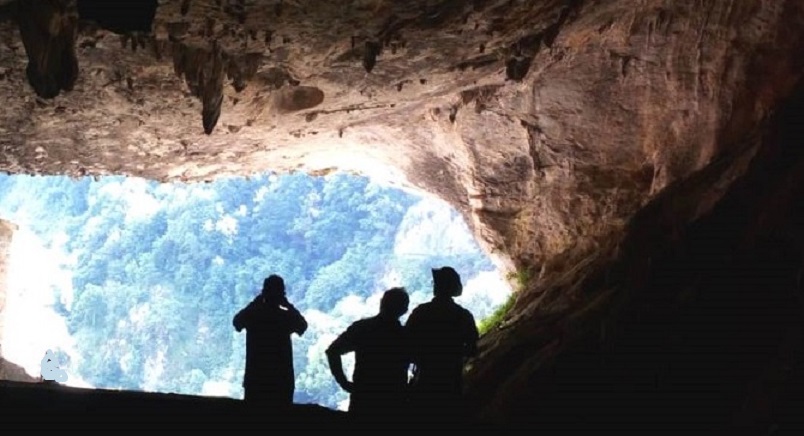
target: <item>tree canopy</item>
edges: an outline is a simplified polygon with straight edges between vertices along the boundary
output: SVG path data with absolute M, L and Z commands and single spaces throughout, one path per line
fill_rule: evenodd
M 297 377 L 296 400 L 336 407 L 348 397 L 332 379 L 323 352 L 330 341 L 354 320 L 377 313 L 379 293 L 392 286 L 403 285 L 411 292 L 411 308 L 430 298 L 431 284 L 430 268 L 451 265 L 462 274 L 465 283 L 482 272 L 495 272 L 494 266 L 474 242 L 460 217 L 452 210 L 434 225 L 424 198 L 376 184 L 365 178 L 336 173 L 322 178 L 296 174 L 224 179 L 208 184 L 161 184 L 147 180 L 118 177 L 71 179 L 63 177 L 0 176 L 0 212 L 3 218 L 29 226 L 48 245 L 60 234 L 68 235 L 63 248 L 73 257 L 71 298 L 59 298 L 53 308 L 64 316 L 70 332 L 77 340 L 77 355 L 69 356 L 70 370 L 96 387 L 241 397 L 246 338 L 231 327 L 232 316 L 256 296 L 265 277 L 273 272 L 285 278 L 289 299 L 303 312 L 311 327 L 303 337 L 294 337 L 294 357 Z M 466 304 L 479 320 L 493 312 L 497 300 L 480 293 Z M 438 224 L 450 232 L 436 228 L 425 244 L 420 234 Z M 418 245 L 419 253 L 400 249 Z

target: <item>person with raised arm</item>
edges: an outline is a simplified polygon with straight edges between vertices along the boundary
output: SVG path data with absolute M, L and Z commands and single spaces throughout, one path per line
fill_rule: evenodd
M 235 315 L 233 322 L 234 328 L 239 332 L 246 328 L 246 365 L 243 385 L 245 392 L 245 401 L 252 404 L 263 405 L 274 411 L 286 408 L 292 404 L 295 387 L 295 375 L 292 349 L 291 336 L 294 332 L 301 337 L 309 327 L 303 315 L 286 299 L 284 279 L 277 275 L 271 275 L 264 280 L 261 294 Z

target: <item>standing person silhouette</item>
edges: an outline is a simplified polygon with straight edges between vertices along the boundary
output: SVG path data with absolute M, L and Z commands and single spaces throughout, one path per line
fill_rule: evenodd
M 453 421 L 461 419 L 465 411 L 463 403 L 463 371 L 466 358 L 475 355 L 479 334 L 473 315 L 466 309 L 454 302 L 453 298 L 460 296 L 463 288 L 459 274 L 451 267 L 445 267 L 438 269 L 432 269 L 434 298 L 429 302 L 420 305 L 413 310 L 405 326 L 411 342 L 414 373 L 411 383 L 412 393 L 412 410 L 420 419 L 432 421 Z
M 284 281 L 279 275 L 271 275 L 265 279 L 261 294 L 234 316 L 233 322 L 234 328 L 239 332 L 243 329 L 247 329 L 246 348 L 246 365 L 243 385 L 245 392 L 245 400 L 250 403 L 267 406 L 271 411 L 288 407 L 292 404 L 295 387 L 291 334 L 303 335 L 308 326 L 304 317 L 286 298 Z
M 350 393 L 349 413 L 363 422 L 394 422 L 402 415 L 408 381 L 408 372 L 410 364 L 409 354 L 406 345 L 405 330 L 399 320 L 408 310 L 409 298 L 405 288 L 392 288 L 385 292 L 381 300 L 379 314 L 355 322 L 333 341 L 326 351 L 330 369 L 335 379 L 344 390 Z M 355 364 L 352 382 L 348 381 L 344 373 L 341 356 L 350 352 L 355 352 Z

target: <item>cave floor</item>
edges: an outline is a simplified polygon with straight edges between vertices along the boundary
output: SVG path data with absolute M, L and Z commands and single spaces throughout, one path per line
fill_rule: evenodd
M 247 431 L 280 434 L 302 431 L 341 431 L 372 430 L 385 431 L 398 430 L 435 429 L 432 424 L 421 424 L 381 422 L 377 424 L 354 423 L 346 413 L 313 404 L 295 404 L 292 409 L 280 415 L 249 410 L 243 401 L 229 398 L 200 397 L 187 395 L 76 388 L 53 384 L 0 381 L 0 421 L 4 429 L 61 431 L 74 430 L 106 430 L 110 431 L 129 430 L 141 431 L 154 430 L 187 430 L 213 432 Z M 464 423 L 467 430 L 481 430 L 483 425 Z

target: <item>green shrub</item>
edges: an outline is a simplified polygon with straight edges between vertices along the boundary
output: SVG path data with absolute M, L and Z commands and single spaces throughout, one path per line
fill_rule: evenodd
M 481 336 L 499 325 L 502 321 L 504 317 L 513 305 L 516 299 L 516 291 L 509 296 L 507 301 L 503 305 L 496 309 L 494 313 L 480 322 L 478 326 L 478 329 Z
M 531 272 L 530 268 L 525 268 L 514 272 L 510 272 L 507 277 L 509 281 L 513 281 L 516 283 L 517 291 L 521 291 L 525 289 L 529 282 L 531 278 Z

